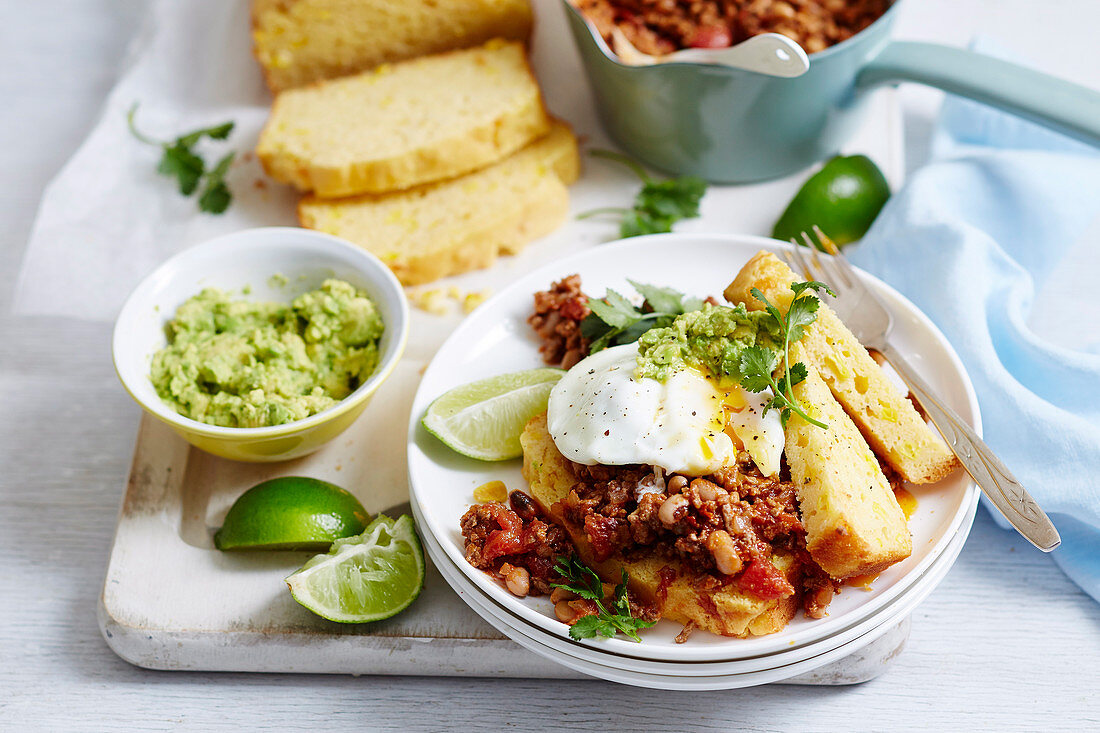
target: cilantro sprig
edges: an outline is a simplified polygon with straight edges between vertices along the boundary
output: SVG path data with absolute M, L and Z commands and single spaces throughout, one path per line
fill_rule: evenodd
M 796 294 L 785 315 L 757 288 L 751 288 L 751 294 L 765 305 L 766 310 L 778 324 L 783 341 L 782 353 L 760 346 L 747 347 L 741 354 L 741 386 L 752 392 L 760 392 L 770 386 L 774 396 L 765 406 L 763 415 L 773 408 L 780 411 L 781 424 L 785 427 L 793 411 L 809 423 L 827 429 L 827 425 L 810 417 L 793 394 L 793 387 L 805 379 L 807 375 L 807 368 L 801 361 L 791 364 L 789 356 L 789 345 L 802 339 L 806 327 L 813 323 L 820 305 L 817 292 L 825 292 L 836 296 L 826 284 L 816 281 L 791 283 L 791 290 Z M 777 380 L 773 377 L 781 356 L 784 364 L 784 375 Z
M 701 309 L 704 303 L 701 299 L 685 295 L 671 288 L 655 286 L 628 280 L 632 287 L 645 298 L 643 306 L 636 306 L 620 293 L 609 289 L 603 299 L 589 298 L 588 303 L 591 312 L 580 324 L 581 333 L 590 343 L 589 354 L 595 353 L 611 345 L 620 345 L 636 342 L 642 334 L 651 329 L 670 325 L 676 316 Z
M 204 137 L 214 140 L 226 140 L 235 126 L 232 121 L 190 132 L 167 142 L 151 138 L 137 129 L 135 120 L 138 107 L 136 102 L 127 113 L 128 128 L 133 136 L 143 143 L 160 147 L 163 153 L 157 167 L 158 173 L 176 179 L 181 195 L 190 196 L 201 186 L 202 190 L 198 202 L 200 211 L 216 214 L 222 214 L 231 203 L 232 196 L 225 179 L 228 170 L 235 157 L 235 152 L 231 152 L 222 157 L 212 168 L 207 169 L 205 161 L 194 149 L 198 142 Z
M 670 232 L 673 224 L 683 219 L 698 217 L 700 201 L 707 190 L 707 183 L 701 178 L 689 176 L 659 180 L 652 179 L 638 162 L 616 152 L 596 149 L 589 152 L 592 156 L 614 161 L 626 166 L 640 178 L 643 184 L 631 208 L 619 207 L 605 207 L 582 213 L 577 217 L 582 219 L 604 214 L 621 214 L 620 237 L 625 238 L 648 234 Z
M 621 582 L 616 585 L 612 598 L 605 603 L 602 581 L 597 574 L 577 559 L 563 556 L 558 558 L 554 569 L 568 582 L 551 584 L 555 588 L 562 588 L 596 604 L 599 613 L 581 617 L 569 629 L 570 636 L 575 639 L 591 638 L 598 635 L 613 639 L 620 632 L 637 642 L 642 641 L 637 630 L 653 626 L 655 622 L 636 618 L 631 615 L 627 590 L 628 575 L 623 568 Z

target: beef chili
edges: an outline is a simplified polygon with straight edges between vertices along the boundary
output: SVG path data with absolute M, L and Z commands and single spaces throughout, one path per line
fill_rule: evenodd
M 465 557 L 470 564 L 502 580 L 509 591 L 518 597 L 548 595 L 555 606 L 555 614 L 560 621 L 572 625 L 584 616 L 597 614 L 600 610 L 594 601 L 580 598 L 566 589 L 551 586 L 564 580 L 554 568 L 558 559 L 573 557 L 575 550 L 563 529 L 546 518 L 537 502 L 525 492 L 513 491 L 509 493 L 508 504 L 491 502 L 474 505 L 463 516 L 460 523 L 464 540 Z M 657 609 L 639 602 L 628 592 L 629 609 L 632 617 L 655 621 L 660 617 Z M 605 593 L 611 595 L 613 587 L 605 583 Z
M 819 618 L 838 586 L 816 565 L 805 550 L 805 533 L 799 517 L 793 484 L 778 477 L 764 477 L 743 451 L 736 464 L 705 477 L 665 476 L 661 470 L 646 466 L 591 466 L 572 464 L 577 481 L 563 502 L 563 515 L 583 528 L 600 562 L 615 555 L 629 559 L 656 556 L 679 561 L 700 590 L 713 591 L 733 583 L 740 591 L 767 600 L 786 598 L 798 593 L 806 602 L 806 614 Z M 777 550 L 793 554 L 798 567 L 791 575 L 801 579 L 797 588 L 770 560 Z
M 890 0 L 572 0 L 575 6 L 598 30 L 613 49 L 613 29 L 621 31 L 635 48 L 644 53 L 659 56 L 687 48 L 724 48 L 763 33 L 780 33 L 796 41 L 809 53 L 819 52 L 858 33 L 880 17 L 890 7 Z
M 503 580 L 511 592 L 518 596 L 551 594 L 551 583 L 560 580 L 553 568 L 558 557 L 574 555 L 574 549 L 563 529 L 543 517 L 537 503 L 523 491 L 512 491 L 509 496 L 509 504 L 489 503 L 473 505 L 463 516 L 460 523 L 464 540 L 465 557 L 470 564 Z
M 539 351 L 546 363 L 568 369 L 588 355 L 589 345 L 581 333 L 580 324 L 589 313 L 588 298 L 581 290 L 581 280 L 579 275 L 574 274 L 552 284 L 550 290 L 534 293 L 534 312 L 527 320 L 542 341 Z

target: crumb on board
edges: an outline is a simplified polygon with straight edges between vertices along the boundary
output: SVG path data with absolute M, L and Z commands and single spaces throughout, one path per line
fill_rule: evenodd
M 456 311 L 456 306 L 464 314 L 469 314 L 486 300 L 491 294 L 491 290 L 464 291 L 455 286 L 449 286 L 445 288 L 433 287 L 407 290 L 410 303 L 420 309 L 435 315 L 448 315 Z

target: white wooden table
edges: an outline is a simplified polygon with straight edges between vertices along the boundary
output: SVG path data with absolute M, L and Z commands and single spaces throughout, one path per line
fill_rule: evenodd
M 0 508 L 0 730 L 300 729 L 304 730 L 479 729 L 563 727 L 636 730 L 1065 729 L 1100 729 L 1100 607 L 1064 578 L 1051 560 L 993 525 L 983 509 L 958 563 L 941 586 L 914 614 L 910 645 L 884 677 L 853 688 L 772 687 L 720 693 L 661 693 L 590 681 L 563 682 L 433 678 L 155 673 L 132 667 L 111 654 L 96 629 L 95 608 L 139 414 L 115 380 L 109 357 L 109 327 L 51 319 L 12 319 L 5 311 L 39 193 L 92 124 L 144 9 L 138 0 L 40 0 L 0 3 L 0 171 Z M 1100 4 L 1085 0 L 914 0 L 902 11 L 898 36 L 961 44 L 980 29 L 1032 59 L 1039 68 L 1100 88 L 1100 49 L 1092 38 L 1100 20 Z M 904 90 L 910 161 L 924 158 L 937 95 L 923 90 Z

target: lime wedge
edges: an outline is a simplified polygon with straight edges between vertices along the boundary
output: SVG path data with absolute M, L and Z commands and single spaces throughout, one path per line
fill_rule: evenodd
M 551 389 L 565 372 L 559 369 L 542 368 L 495 376 L 452 389 L 435 400 L 428 408 L 422 420 L 423 426 L 450 448 L 468 457 L 486 461 L 499 461 L 519 457 L 522 453 L 519 437 L 528 421 L 545 410 Z
M 337 539 L 358 534 L 366 527 L 369 516 L 363 506 L 352 494 L 333 484 L 313 478 L 292 476 L 273 479 L 258 484 L 241 495 L 229 510 L 223 524 L 214 537 L 215 546 L 221 550 L 300 550 L 325 551 Z
M 336 540 L 328 554 L 314 556 L 300 569 L 285 579 L 296 601 L 317 615 L 340 623 L 362 623 L 389 618 L 408 607 L 419 595 L 424 583 L 424 562 L 422 549 L 411 517 L 405 514 L 396 521 L 380 514 L 359 536 Z

